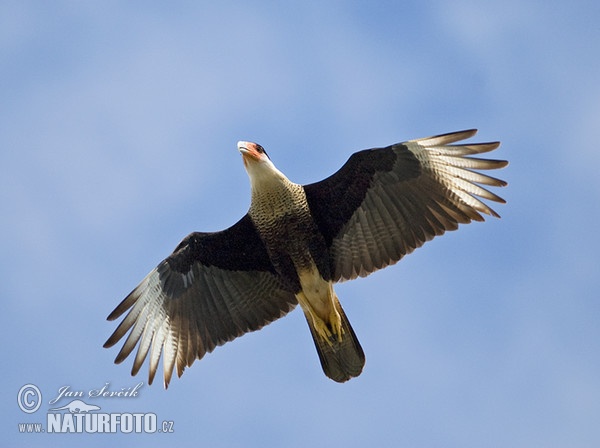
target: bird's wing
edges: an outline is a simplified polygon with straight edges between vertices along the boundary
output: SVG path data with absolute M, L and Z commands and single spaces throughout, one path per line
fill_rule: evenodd
M 162 352 L 163 360 L 164 382 L 167 388 L 175 364 L 180 377 L 185 368 L 218 346 L 248 332 L 256 330 L 289 312 L 297 303 L 294 295 L 275 272 L 263 245 L 248 215 L 226 231 L 212 233 L 193 233 L 184 239 L 171 255 L 157 266 L 116 308 L 107 318 L 113 320 L 130 310 L 104 346 L 113 346 L 130 331 L 114 362 L 121 363 L 138 346 L 132 370 L 135 376 L 149 353 L 149 384 L 153 381 Z
M 499 142 L 472 144 L 451 144 L 473 136 L 477 130 L 469 130 L 405 142 L 387 147 L 361 151 L 352 155 L 339 171 L 322 181 L 304 186 L 310 209 L 330 251 L 330 265 L 332 280 L 340 281 L 368 275 L 376 270 L 394 263 L 435 236 L 457 228 L 459 223 L 484 220 L 481 213 L 498 216 L 482 199 L 503 203 L 503 199 L 481 186 L 505 186 L 506 182 L 475 171 L 501 168 L 507 165 L 506 161 L 476 158 L 471 156 L 491 151 L 499 147 Z

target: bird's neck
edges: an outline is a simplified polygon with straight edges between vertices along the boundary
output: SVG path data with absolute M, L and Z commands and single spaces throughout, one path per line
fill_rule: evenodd
M 249 169 L 248 172 L 250 180 L 252 195 L 259 194 L 266 192 L 273 192 L 279 190 L 287 190 L 293 184 L 286 176 L 273 166 L 266 167 L 256 167 L 256 169 Z
M 263 218 L 267 216 L 274 217 L 290 212 L 294 207 L 298 194 L 301 194 L 302 187 L 292 182 L 281 172 L 275 168 L 267 171 L 250 173 L 251 189 L 251 202 L 250 215 L 261 215 Z

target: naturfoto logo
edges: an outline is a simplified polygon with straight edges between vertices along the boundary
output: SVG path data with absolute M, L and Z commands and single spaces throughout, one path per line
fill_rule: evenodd
M 47 411 L 45 422 L 22 422 L 17 424 L 19 433 L 160 433 L 174 433 L 174 422 L 169 420 L 159 422 L 156 413 L 104 412 L 99 404 L 112 399 L 131 399 L 139 396 L 144 383 L 140 382 L 132 386 L 118 388 L 114 388 L 107 382 L 102 387 L 85 390 L 77 390 L 68 385 L 59 386 L 56 394 L 47 404 L 51 406 Z M 32 383 L 22 386 L 17 395 L 17 403 L 22 412 L 26 414 L 34 414 L 39 410 L 43 402 L 41 389 Z

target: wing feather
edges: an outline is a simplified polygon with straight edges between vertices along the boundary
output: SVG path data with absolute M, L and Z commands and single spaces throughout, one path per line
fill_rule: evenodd
M 224 232 L 191 234 L 133 290 L 109 316 L 111 321 L 127 313 L 105 344 L 109 348 L 126 336 L 125 341 L 115 360 L 118 364 L 126 359 L 137 346 L 137 351 L 133 362 L 132 375 L 138 373 L 146 358 L 149 359 L 149 384 L 153 382 L 162 356 L 164 383 L 167 388 L 176 366 L 178 376 L 182 375 L 184 369 L 216 347 L 244 334 L 258 329 L 289 312 L 296 304 L 295 295 L 274 271 L 264 247 L 248 216 Z
M 457 229 L 459 224 L 483 220 L 483 214 L 499 217 L 483 200 L 501 203 L 505 202 L 501 197 L 482 186 L 501 187 L 507 185 L 504 181 L 479 172 L 479 170 L 494 170 L 508 165 L 506 161 L 472 157 L 495 150 L 499 146 L 498 142 L 467 144 L 453 144 L 476 135 L 476 130 L 463 131 L 410 141 L 382 148 L 361 151 L 354 154 L 338 172 L 320 182 L 304 186 L 310 208 L 329 248 L 332 280 L 340 281 L 366 275 L 393 263 L 434 237 L 447 231 Z

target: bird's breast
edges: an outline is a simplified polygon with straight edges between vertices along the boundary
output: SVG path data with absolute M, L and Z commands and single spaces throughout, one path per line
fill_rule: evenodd
M 314 272 L 319 273 L 319 278 L 323 277 L 321 266 L 328 266 L 326 259 L 327 255 L 323 238 L 318 231 L 310 211 L 303 188 L 299 185 L 293 184 L 287 188 L 253 193 L 252 202 L 249 214 L 255 225 L 266 247 L 274 267 L 296 290 L 301 289 L 300 273 L 305 276 L 314 276 Z

